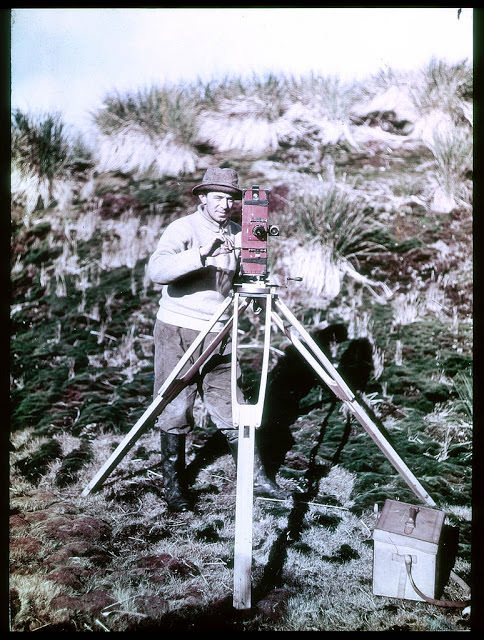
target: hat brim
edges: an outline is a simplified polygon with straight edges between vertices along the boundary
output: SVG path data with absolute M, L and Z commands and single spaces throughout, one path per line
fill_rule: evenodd
M 197 195 L 211 191 L 219 191 L 225 193 L 227 193 L 237 199 L 242 200 L 242 190 L 237 188 L 219 184 L 211 183 L 201 183 L 192 188 L 192 194 Z

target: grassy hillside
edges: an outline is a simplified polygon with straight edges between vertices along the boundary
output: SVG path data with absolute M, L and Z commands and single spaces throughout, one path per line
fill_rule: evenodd
M 235 167 L 244 188 L 256 184 L 271 190 L 271 221 L 281 227 L 281 236 L 270 239 L 271 279 L 281 285 L 280 296 L 311 333 L 342 326 L 341 338 L 327 342 L 327 354 L 358 392 L 358 397 L 387 431 L 395 448 L 446 515 L 446 527 L 459 533 L 454 571 L 465 583 L 470 581 L 471 546 L 473 285 L 472 278 L 472 74 L 467 64 L 450 66 L 434 60 L 417 74 L 380 73 L 363 83 L 346 85 L 333 78 L 229 78 L 205 85 L 153 87 L 123 95 L 109 95 L 94 118 L 100 134 L 92 148 L 69 136 L 58 115 L 12 114 L 12 158 L 10 524 L 10 621 L 12 631 L 108 631 L 177 629 L 278 630 L 468 630 L 468 611 L 372 595 L 373 530 L 385 499 L 420 502 L 363 429 L 316 379 L 303 389 L 300 375 L 289 376 L 290 390 L 299 395 L 298 416 L 284 412 L 281 376 L 288 340 L 274 328 L 267 407 L 280 416 L 288 442 L 277 481 L 295 494 L 284 503 L 257 498 L 254 504 L 253 609 L 242 613 L 232 609 L 235 468 L 200 402 L 197 408 L 197 428 L 188 440 L 188 460 L 196 511 L 177 515 L 167 512 L 159 463 L 159 435 L 150 429 L 98 490 L 82 498 L 81 492 L 152 400 L 152 332 L 160 291 L 145 275 L 146 262 L 166 224 L 196 207 L 191 191 L 209 165 Z M 242 323 L 246 345 L 241 361 L 246 393 L 251 395 L 257 388 L 260 330 L 259 317 L 248 315 Z M 449 578 L 444 591 L 445 599 L 467 599 L 466 584 Z M 282 436 L 269 431 L 269 442 L 281 442 Z

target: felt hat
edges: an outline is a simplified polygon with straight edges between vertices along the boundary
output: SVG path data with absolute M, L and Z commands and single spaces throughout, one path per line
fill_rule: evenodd
M 230 194 L 236 199 L 242 199 L 242 191 L 238 185 L 238 176 L 235 170 L 228 168 L 209 167 L 206 171 L 201 183 L 192 188 L 192 194 L 196 195 L 210 191 L 219 191 Z

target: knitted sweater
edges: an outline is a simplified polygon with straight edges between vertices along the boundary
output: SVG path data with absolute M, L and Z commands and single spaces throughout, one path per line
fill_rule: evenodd
M 152 281 L 163 285 L 157 316 L 163 322 L 200 331 L 206 328 L 207 322 L 230 292 L 233 280 L 239 269 L 241 226 L 230 220 L 225 224 L 225 232 L 235 244 L 236 248 L 234 252 L 213 257 L 206 257 L 203 265 L 199 251 L 200 247 L 208 242 L 220 229 L 220 225 L 204 213 L 203 206 L 199 205 L 198 209 L 193 213 L 170 223 L 162 235 L 155 251 L 149 259 L 147 272 Z M 230 314 L 225 313 L 211 331 L 219 331 Z

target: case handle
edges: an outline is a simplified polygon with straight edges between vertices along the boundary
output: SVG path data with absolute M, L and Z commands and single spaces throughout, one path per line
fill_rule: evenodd
M 412 505 L 409 510 L 408 517 L 405 523 L 404 528 L 404 534 L 408 535 L 412 533 L 416 525 L 416 518 L 418 513 L 420 509 Z

